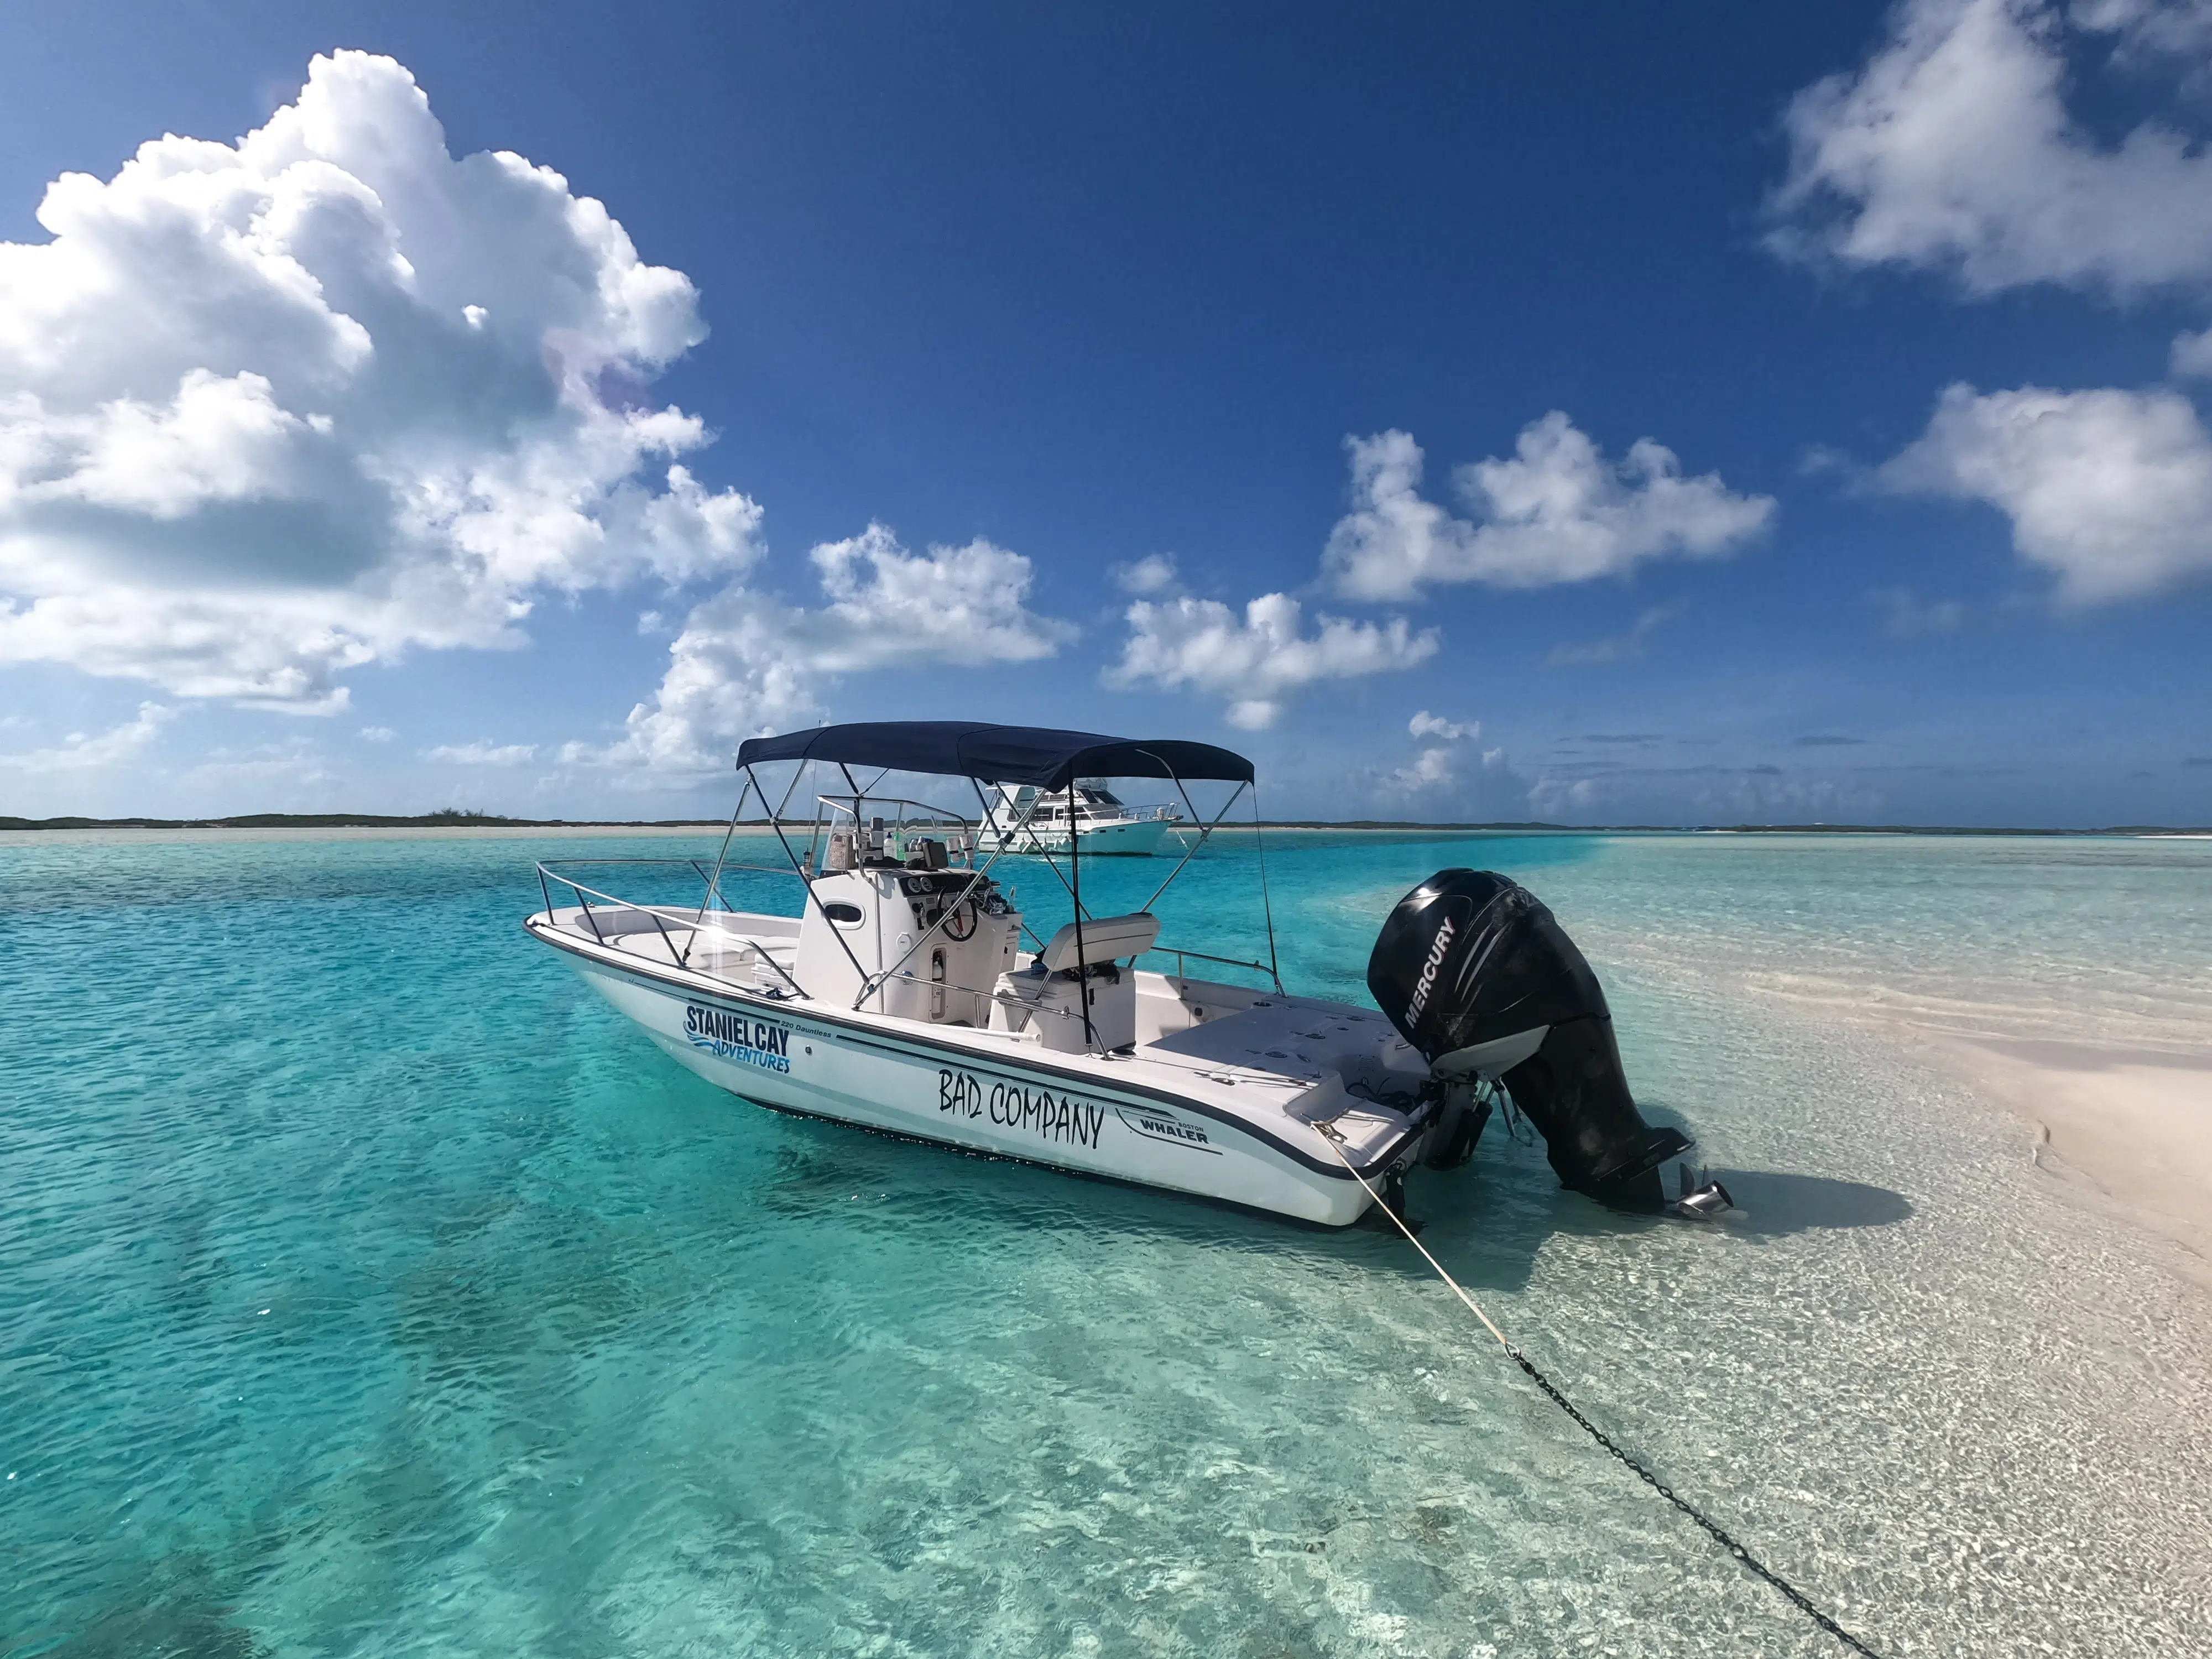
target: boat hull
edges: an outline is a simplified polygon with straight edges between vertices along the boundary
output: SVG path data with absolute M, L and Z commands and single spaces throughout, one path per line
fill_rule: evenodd
M 733 1094 L 763 1105 L 985 1154 L 1176 1191 L 1331 1226 L 1348 1225 L 1370 1206 L 1370 1194 L 1346 1169 L 1197 1103 L 1077 1074 L 1015 1054 L 984 1054 L 931 1039 L 927 1028 L 911 1033 L 845 1022 L 814 1006 L 700 988 L 563 946 L 586 981 L 681 1066 Z
M 1156 856 L 1172 824 L 1164 817 L 1083 827 L 1079 832 L 1083 856 Z M 1070 838 L 1065 829 L 1040 830 L 1026 830 L 1005 838 L 1006 852 L 1067 855 Z M 981 836 L 981 849 L 987 853 L 1000 850 L 1001 837 L 998 831 L 986 829 Z

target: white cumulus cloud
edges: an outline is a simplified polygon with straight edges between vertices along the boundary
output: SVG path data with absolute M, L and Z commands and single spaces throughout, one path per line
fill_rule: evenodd
M 2212 47 L 2212 4 L 2206 0 L 2073 0 L 2068 9 L 2069 21 L 2088 31 L 2118 37 L 2118 56 L 2134 66 L 2162 55 L 2203 61 L 2208 47 Z
M 1769 526 L 1776 510 L 1772 497 L 1732 493 L 1716 474 L 1685 477 L 1674 453 L 1649 438 L 1637 440 L 1622 462 L 1613 462 L 1563 413 L 1554 411 L 1522 429 L 1512 459 L 1492 458 L 1456 468 L 1452 482 L 1473 517 L 1460 519 L 1419 495 L 1425 454 L 1408 433 L 1395 430 L 1346 441 L 1351 455 L 1352 510 L 1334 527 L 1323 556 L 1324 573 L 1340 593 L 1363 600 L 1407 600 L 1429 583 L 1479 581 L 1504 588 L 1528 588 L 1626 574 L 1644 561 L 1672 555 L 1711 558 L 1732 552 Z
M 71 732 L 58 746 L 0 756 L 0 768 L 31 774 L 49 774 L 104 769 L 138 757 L 155 741 L 162 729 L 175 717 L 173 708 L 149 702 L 142 703 L 135 719 L 98 733 Z
M 1479 738 L 1481 729 L 1480 721 L 1455 722 L 1431 714 L 1425 708 L 1416 713 L 1408 722 L 1408 734 L 1415 738 L 1433 738 L 1449 743 Z
M 2172 342 L 2169 359 L 2169 371 L 2177 378 L 2212 379 L 2212 328 L 2200 331 L 2181 333 Z
M 742 570 L 753 559 L 759 510 L 740 494 L 707 489 L 677 459 L 709 441 L 697 418 L 647 398 L 650 377 L 705 336 L 691 283 L 679 272 L 643 263 L 620 224 L 556 173 L 505 151 L 454 157 L 412 76 L 392 59 L 348 51 L 314 59 L 298 98 L 234 144 L 167 136 L 148 143 L 109 179 L 69 173 L 52 183 L 37 212 L 47 241 L 0 244 L 0 662 L 44 660 L 150 681 L 175 694 L 325 713 L 345 702 L 344 672 L 420 647 L 513 645 L 536 599 L 653 577 L 673 582 Z
M 1113 574 L 1117 586 L 1126 593 L 1139 597 L 1152 596 L 1172 591 L 1178 584 L 1177 563 L 1172 555 L 1154 554 L 1114 567 Z
M 486 740 L 456 745 L 441 745 L 423 750 L 423 758 L 434 763 L 468 766 L 514 767 L 529 763 L 538 752 L 536 744 L 496 744 Z
M 301 791 L 313 790 L 338 781 L 316 744 L 296 737 L 284 741 L 255 744 L 244 749 L 218 748 L 206 753 L 184 775 L 191 785 L 228 792 L 246 790 L 264 799 L 270 792 L 281 789 L 297 802 Z
M 1530 809 L 1540 819 L 1557 819 L 1588 811 L 1598 804 L 1601 793 L 1599 781 L 1594 778 L 1566 779 L 1547 774 L 1538 778 L 1530 787 L 1528 794 Z
M 1252 599 L 1241 616 L 1221 602 L 1187 597 L 1133 604 L 1125 614 L 1130 630 L 1121 660 L 1108 671 L 1107 684 L 1123 689 L 1148 682 L 1170 690 L 1188 684 L 1229 698 L 1228 720 L 1243 729 L 1262 729 L 1275 722 L 1289 695 L 1316 682 L 1354 678 L 1412 666 L 1434 654 L 1440 640 L 1436 629 L 1413 632 L 1403 617 L 1379 624 L 1321 615 L 1315 634 L 1303 633 L 1301 603 L 1279 592 Z
M 1408 734 L 1417 740 L 1431 739 L 1428 746 L 1422 747 L 1412 766 L 1392 770 L 1383 781 L 1388 792 L 1410 795 L 1443 788 L 1459 781 L 1455 745 L 1476 740 L 1482 731 L 1480 721 L 1455 722 L 1423 709 L 1408 721 Z M 1484 769 L 1496 768 L 1503 759 L 1503 750 L 1484 751 L 1480 759 Z
M 2212 155 L 2177 127 L 2149 118 L 2109 143 L 2088 131 L 2067 106 L 2069 46 L 2081 57 L 2115 45 L 2136 70 L 2161 53 L 2187 54 L 2199 63 L 2211 31 L 2203 6 L 2142 0 L 2091 0 L 2065 10 L 2044 0 L 1907 0 L 1892 14 L 1887 40 L 1860 70 L 1827 78 L 1798 94 L 1785 116 L 1792 156 L 1786 177 L 1768 204 L 1776 222 L 1768 245 L 1783 255 L 1856 267 L 1891 264 L 1947 272 L 1975 295 L 2042 282 L 2118 295 L 2167 284 L 2201 291 L 2212 285 Z
M 808 659 L 828 674 L 933 662 L 1024 662 L 1049 656 L 1075 635 L 1069 624 L 1030 613 L 1024 605 L 1034 577 L 1029 559 L 979 538 L 960 547 L 933 546 L 926 555 L 908 554 L 887 528 L 872 523 L 861 536 L 816 547 L 810 556 L 830 604 L 816 611 L 793 613 L 799 641 Z
M 816 547 L 810 556 L 824 602 L 812 608 L 793 605 L 739 580 L 696 605 L 672 646 L 670 665 L 653 698 L 632 708 L 623 737 L 609 745 L 571 743 L 561 753 L 569 763 L 642 767 L 662 774 L 726 770 L 737 741 L 748 735 L 813 723 L 824 713 L 820 699 L 828 685 L 844 674 L 887 668 L 1031 662 L 1054 654 L 1075 635 L 1072 626 L 1026 608 L 1034 574 L 1028 558 L 981 539 L 909 554 L 886 527 L 873 523 L 860 536 Z
M 1944 391 L 1925 434 L 1878 471 L 1878 482 L 1893 491 L 1987 501 L 2010 518 L 2015 548 L 2023 557 L 2055 573 L 2063 602 L 2083 605 L 2142 597 L 2212 574 L 2212 441 L 2190 401 L 2170 391 L 2094 390 L 2069 392 L 2032 387 L 1983 394 L 1963 384 Z
M 1413 767 L 1395 769 L 1390 775 L 1390 783 L 1401 792 L 1409 793 L 1446 786 L 1456 780 L 1449 750 L 1441 747 L 1430 747 L 1421 750 Z

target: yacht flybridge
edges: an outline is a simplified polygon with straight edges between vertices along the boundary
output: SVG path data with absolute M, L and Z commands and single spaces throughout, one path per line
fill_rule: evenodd
M 1615 1205 L 1662 1208 L 1661 1165 L 1688 1149 L 1683 1135 L 1643 1121 L 1623 1080 L 1603 995 L 1585 962 L 1540 903 L 1503 876 L 1463 870 L 1441 872 L 1402 900 L 1376 942 L 1367 981 L 1382 1012 L 1285 992 L 1268 922 L 1267 961 L 1234 959 L 1162 939 L 1152 906 L 1253 783 L 1251 763 L 1212 744 L 957 722 L 840 725 L 744 742 L 737 760 L 745 781 L 721 853 L 695 903 L 620 899 L 582 883 L 575 860 L 538 865 L 544 908 L 525 923 L 673 1058 L 710 1081 L 761 1104 L 978 1152 L 1157 1187 L 1330 1225 L 1351 1224 L 1378 1200 L 1401 1209 L 1407 1172 L 1465 1163 L 1494 1107 L 1510 1102 L 1543 1134 L 1564 1182 Z M 1144 903 L 1118 915 L 1085 907 L 1081 872 L 1091 836 L 1068 832 L 1087 780 L 1106 777 L 1171 782 L 1197 826 L 1180 860 Z M 1065 891 L 1067 921 L 1041 937 L 992 872 L 1007 848 L 1035 848 Z M 968 781 L 981 808 L 975 818 L 872 791 L 891 772 Z M 731 845 L 756 794 L 787 869 L 732 862 Z M 725 890 L 757 885 L 763 872 L 799 883 L 798 916 L 737 909 Z M 1064 871 L 1049 838 L 1023 839 L 1047 807 L 1063 811 Z M 1235 786 L 1210 822 L 1189 805 L 1193 782 Z M 1687 1190 L 1675 1209 L 1700 1215 L 1727 1206 L 1717 1187 Z M 771 768 L 796 768 L 773 809 Z M 799 792 L 810 776 L 831 787 L 810 799 Z

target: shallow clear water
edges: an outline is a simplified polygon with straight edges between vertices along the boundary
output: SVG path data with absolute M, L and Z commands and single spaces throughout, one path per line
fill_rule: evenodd
M 1830 1654 L 1835 1646 L 1605 1458 L 1513 1371 L 1400 1240 L 1305 1231 L 1158 1195 L 907 1146 L 744 1106 L 669 1063 L 520 931 L 538 854 L 667 854 L 672 842 L 40 840 L 0 845 L 0 1654 Z M 2212 1406 L 2203 1294 L 2175 1272 L 2172 1251 L 2033 1167 L 2026 1129 L 1832 1007 L 1882 995 L 1963 1024 L 2064 1019 L 2134 1041 L 2203 1049 L 2212 1030 L 2212 842 L 1411 836 L 1271 838 L 1275 915 L 1293 988 L 1355 996 L 1376 921 L 1406 886 L 1446 863 L 1506 869 L 1548 900 L 1606 977 L 1638 1096 L 1698 1133 L 1746 1212 L 1717 1230 L 1613 1217 L 1557 1190 L 1540 1153 L 1491 1132 L 1470 1169 L 1413 1185 L 1425 1242 L 1592 1416 L 1887 1654 L 2203 1654 L 2212 1644 Z M 1168 909 L 1172 936 L 1249 880 L 1251 853 L 1231 848 L 1194 864 Z M 1163 866 L 1099 868 L 1094 908 L 1138 898 Z M 1022 896 L 1040 909 L 1053 878 L 1030 866 Z

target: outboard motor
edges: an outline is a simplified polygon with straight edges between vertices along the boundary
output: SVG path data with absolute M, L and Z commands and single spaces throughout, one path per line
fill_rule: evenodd
M 1692 1146 L 1680 1132 L 1646 1124 L 1635 1105 L 1625 1079 L 1605 997 L 1585 959 L 1541 902 L 1511 880 L 1493 872 L 1451 868 L 1440 872 L 1402 898 L 1382 927 L 1370 958 L 1367 982 L 1371 996 L 1446 1086 L 1480 1077 L 1502 1081 L 1513 1103 L 1546 1139 L 1551 1164 L 1565 1185 L 1617 1207 L 1656 1210 L 1668 1206 L 1659 1167 Z

